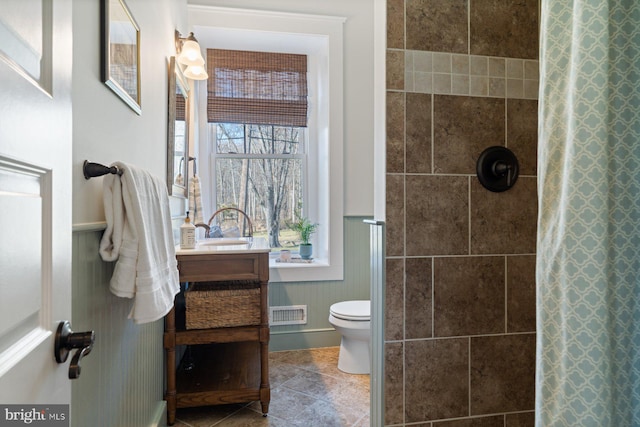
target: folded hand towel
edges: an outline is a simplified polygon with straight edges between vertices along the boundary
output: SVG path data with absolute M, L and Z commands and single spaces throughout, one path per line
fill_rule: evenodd
M 158 320 L 168 313 L 173 306 L 175 296 L 179 291 L 179 281 L 166 182 L 141 169 L 119 162 L 112 164 L 125 172 L 121 175 L 105 175 L 103 184 L 105 212 L 107 227 L 100 243 L 100 255 L 104 261 L 117 261 L 110 283 L 110 291 L 120 297 L 135 298 L 130 316 L 137 323 L 145 323 Z
M 201 189 L 198 175 L 194 175 L 190 183 L 189 188 L 189 210 L 191 214 L 192 223 L 196 224 L 204 222 L 202 211 Z

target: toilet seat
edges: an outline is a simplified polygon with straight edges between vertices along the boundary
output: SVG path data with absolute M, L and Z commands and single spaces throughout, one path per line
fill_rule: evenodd
M 354 321 L 370 321 L 370 300 L 355 300 L 353 301 L 344 301 L 333 304 L 330 308 L 330 314 L 339 319 Z

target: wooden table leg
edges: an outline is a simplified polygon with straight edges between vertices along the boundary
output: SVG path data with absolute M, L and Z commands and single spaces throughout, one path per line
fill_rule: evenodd
M 271 386 L 269 383 L 269 326 L 260 328 L 260 373 L 261 371 L 260 380 L 260 403 L 262 406 L 262 415 L 266 416 L 269 411 L 269 403 L 271 400 Z
M 268 314 L 268 286 L 268 282 L 262 280 L 261 285 L 261 304 L 262 308 L 260 335 L 261 369 L 260 398 L 263 416 L 267 415 L 269 407 L 270 399 L 269 366 L 269 344 L 270 334 Z
M 172 426 L 175 422 L 177 405 L 176 382 L 176 373 L 175 330 L 175 306 L 165 317 L 164 346 L 166 350 L 166 363 L 167 389 L 165 395 L 165 399 L 167 403 L 167 423 Z
M 268 338 L 266 342 L 261 342 L 260 346 L 261 350 L 261 374 L 260 395 L 260 399 L 262 410 L 263 416 L 266 416 L 268 412 L 270 400 L 270 386 L 269 379 L 268 356 Z M 268 337 L 269 331 L 268 327 L 266 328 L 266 333 Z

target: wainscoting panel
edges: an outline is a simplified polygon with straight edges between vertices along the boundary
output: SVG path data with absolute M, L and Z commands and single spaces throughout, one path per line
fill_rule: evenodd
M 269 287 L 269 306 L 307 305 L 307 324 L 300 325 L 272 326 L 271 333 L 270 350 L 274 351 L 335 346 L 340 344 L 340 335 L 334 331 L 328 321 L 330 304 L 341 301 L 360 299 L 369 299 L 370 291 L 370 262 L 369 225 L 364 223 L 365 217 L 344 217 L 344 281 L 294 282 L 270 282 Z
M 72 403 L 71 414 L 72 426 L 78 427 L 91 426 L 111 426 L 146 427 L 165 424 L 166 411 L 163 396 L 164 360 L 162 341 L 163 321 L 137 326 L 128 317 L 131 307 L 132 300 L 116 297 L 109 292 L 109 283 L 115 263 L 102 262 L 98 252 L 99 244 L 103 229 L 77 230 L 73 233 L 72 327 L 74 331 L 95 330 L 96 340 L 93 350 L 81 363 L 81 376 L 72 382 Z
M 164 425 L 165 403 L 163 399 L 164 381 L 164 359 L 162 343 L 163 321 L 137 326 L 128 317 L 132 300 L 114 297 L 108 290 L 114 264 L 103 262 L 98 254 L 99 242 L 104 229 L 98 226 L 74 231 L 73 240 L 73 276 L 72 327 L 74 331 L 95 330 L 96 341 L 93 351 L 82 362 L 82 375 L 72 383 L 72 426 L 81 427 L 90 425 L 107 426 L 147 427 L 157 425 Z M 335 302 L 351 299 L 370 299 L 369 225 L 363 223 L 364 217 L 348 217 L 344 219 L 345 245 L 345 272 L 343 281 L 271 283 L 269 291 L 270 306 L 308 305 L 307 324 L 271 327 L 271 351 L 339 345 L 340 338 L 328 322 L 329 306 Z

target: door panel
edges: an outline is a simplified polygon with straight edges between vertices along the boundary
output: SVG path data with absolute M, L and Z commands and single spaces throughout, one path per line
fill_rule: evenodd
M 53 26 L 52 2 L 44 0 L 3 0 L 0 6 L 0 57 L 17 72 L 47 92 L 51 90 L 51 66 L 52 54 L 51 45 Z
M 70 402 L 70 382 L 67 377 L 68 366 L 56 364 L 53 353 L 53 338 L 59 320 L 71 320 L 71 167 L 72 151 L 71 71 L 72 57 L 71 0 L 1 0 L 0 5 L 0 204 L 0 333 L 0 403 L 50 404 Z
M 43 180 L 46 176 L 46 171 L 38 171 L 13 162 L 9 159 L 0 157 L 0 205 L 11 207 L 0 211 L 0 247 L 8 249 L 5 255 L 0 258 L 0 355 L 0 371 L 1 375 L 35 346 L 47 337 L 47 326 L 43 321 L 51 307 L 50 299 L 43 300 L 42 290 L 42 255 L 43 205 L 42 190 L 50 194 L 51 189 L 43 189 Z

